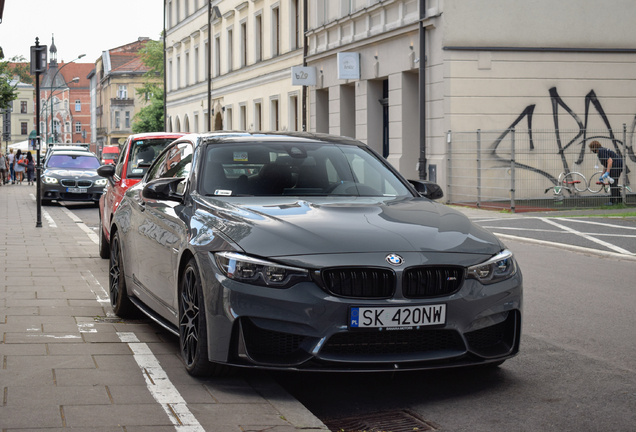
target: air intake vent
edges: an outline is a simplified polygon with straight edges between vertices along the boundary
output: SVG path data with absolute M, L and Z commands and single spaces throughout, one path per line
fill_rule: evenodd
M 425 353 L 433 351 L 454 350 L 465 350 L 463 341 L 455 330 L 439 330 L 415 330 L 372 332 L 345 332 L 334 334 L 327 342 L 321 352 L 325 354 L 356 355 L 379 355 Z
M 464 269 L 460 267 L 417 267 L 408 269 L 404 272 L 403 279 L 403 295 L 407 298 L 426 298 L 443 296 L 451 294 L 455 292 L 461 287 L 464 277 Z
M 363 268 L 337 268 L 326 270 L 322 272 L 322 277 L 326 288 L 333 294 L 338 296 L 360 298 L 389 298 L 393 295 L 395 286 L 395 274 L 390 270 L 385 269 Z

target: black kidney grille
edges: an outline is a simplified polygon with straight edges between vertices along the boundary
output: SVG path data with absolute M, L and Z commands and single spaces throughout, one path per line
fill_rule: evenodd
M 405 271 L 403 277 L 403 295 L 408 298 L 424 298 L 441 296 L 451 294 L 459 289 L 463 283 L 464 273 L 464 269 L 460 267 L 419 267 L 415 268 L 410 268 Z
M 449 350 L 465 350 L 462 339 L 455 330 L 437 330 L 405 330 L 397 331 L 345 332 L 334 334 L 326 343 L 321 352 L 326 354 L 359 355 L 407 354 Z
M 77 183 L 79 187 L 91 187 L 92 185 L 92 181 L 88 180 L 79 180 Z
M 60 181 L 61 185 L 65 187 L 76 187 L 77 184 L 75 180 L 71 179 L 64 179 Z
M 339 296 L 362 298 L 387 298 L 393 296 L 395 285 L 395 275 L 391 270 L 367 268 L 338 268 L 322 271 L 322 277 L 326 288 L 332 293 Z
M 241 321 L 242 325 L 243 333 L 248 352 L 252 354 L 256 354 L 272 356 L 282 356 L 291 354 L 298 350 L 305 337 L 303 336 L 263 329 L 257 326 L 249 319 L 244 319 Z

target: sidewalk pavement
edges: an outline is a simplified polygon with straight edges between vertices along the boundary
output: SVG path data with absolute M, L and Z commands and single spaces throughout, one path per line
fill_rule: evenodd
M 95 235 L 87 235 L 88 228 L 61 206 L 42 207 L 42 228 L 36 228 L 36 187 L 24 185 L 0 186 L 0 398 L 0 431 L 61 431 L 70 428 L 78 431 L 125 432 L 200 431 L 230 432 L 266 430 L 270 432 L 327 431 L 326 426 L 264 373 L 245 372 L 225 379 L 197 379 L 188 375 L 179 356 L 178 339 L 160 327 L 145 320 L 123 322 L 113 315 L 108 299 L 108 261 L 99 257 Z

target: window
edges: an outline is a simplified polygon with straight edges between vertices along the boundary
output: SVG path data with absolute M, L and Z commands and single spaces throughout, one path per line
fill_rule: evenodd
M 69 106 L 69 102 L 68 99 L 64 99 L 64 109 L 67 110 L 68 110 Z
M 247 65 L 247 22 L 246 24 L 245 22 L 241 24 L 241 48 L 240 46 L 241 52 L 241 66 L 243 67 Z
M 125 113 L 125 129 L 130 129 L 130 113 L 131 112 L 127 111 Z
M 299 131 L 298 118 L 298 96 L 291 96 L 289 101 L 290 119 L 289 126 L 290 131 Z
M 208 78 L 210 68 L 209 59 L 208 45 L 208 41 L 205 41 L 204 46 L 204 79 L 207 80 Z
M 27 135 L 29 133 L 28 130 L 28 123 L 26 122 L 21 122 L 21 135 Z
M 260 102 L 258 102 L 254 104 L 254 130 L 256 131 L 260 131 L 262 122 L 261 121 L 261 113 L 262 111 Z
M 191 0 L 185 0 L 184 6 L 185 8 L 185 13 L 184 18 L 187 18 L 189 15 L 189 1 Z
M 273 8 L 272 11 L 272 57 L 280 55 L 280 25 L 279 8 Z
M 71 123 L 69 122 L 65 122 L 65 128 L 64 132 L 68 133 L 71 132 Z
M 127 99 L 127 86 L 125 85 L 119 85 L 117 94 L 117 98 L 120 99 Z
M 230 108 L 226 108 L 226 113 L 225 117 L 226 123 L 225 130 L 233 130 L 233 124 L 232 113 L 232 109 Z
M 178 24 L 180 21 L 180 0 L 176 0 L 176 6 L 175 4 L 176 14 L 176 23 Z
M 200 65 L 199 58 L 199 50 L 198 46 L 194 48 L 194 83 L 198 83 L 199 81 L 199 63 Z
M 196 112 L 194 115 L 194 132 L 197 133 L 199 132 L 199 116 Z
M 214 62 L 214 72 L 215 76 L 219 76 L 220 74 L 220 68 L 221 56 L 220 51 L 221 45 L 219 36 L 218 36 L 216 37 L 215 38 L 215 50 L 214 57 L 215 55 Z
M 255 17 L 255 61 L 257 62 L 262 60 L 262 42 L 263 38 L 262 31 L 262 17 L 260 14 Z
M 21 101 L 20 104 L 20 113 L 25 114 L 27 113 L 27 101 Z
M 189 52 L 185 52 L 185 87 L 188 87 L 190 83 L 190 59 Z
M 227 59 L 228 63 L 227 70 L 229 72 L 233 70 L 233 30 L 229 29 L 227 32 L 228 55 Z
M 120 113 L 121 112 L 117 111 L 115 113 L 115 129 L 119 129 L 120 127 Z
M 75 133 L 80 133 L 82 132 L 81 127 L 81 122 L 77 121 L 76 123 L 75 121 Z
M 179 178 L 177 177 L 187 178 L 191 170 L 192 164 L 192 146 L 188 143 L 180 143 L 171 147 L 167 152 L 163 153 L 159 160 L 152 167 L 147 176 L 148 181 L 161 178 Z M 182 181 L 177 187 L 177 193 L 182 194 L 185 189 L 186 181 Z
M 291 0 L 291 8 L 290 12 L 291 22 L 291 48 L 294 49 L 301 47 L 301 43 L 300 36 L 301 38 L 300 29 L 300 15 L 299 0 Z
M 169 60 L 168 65 L 167 76 L 167 80 L 168 91 L 171 91 L 174 87 L 172 82 L 173 76 L 172 66 L 173 66 L 172 60 Z
M 167 5 L 167 20 L 166 18 L 167 23 L 167 27 L 170 28 L 173 26 L 172 19 L 172 3 L 170 0 Z
M 247 130 L 246 123 L 247 125 L 247 117 L 246 106 L 247 105 L 243 104 L 239 106 L 239 129 L 244 131 Z
M 81 100 L 75 100 L 75 112 L 80 112 L 81 110 Z
M 277 99 L 273 99 L 272 101 L 271 99 L 270 120 L 271 125 L 270 123 L 271 130 L 278 131 L 279 129 L 279 100 Z
M 180 56 L 177 56 L 176 63 L 176 83 L 175 88 L 177 89 L 181 88 L 181 60 Z

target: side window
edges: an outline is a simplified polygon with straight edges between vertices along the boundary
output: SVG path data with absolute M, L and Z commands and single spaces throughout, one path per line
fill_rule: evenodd
M 127 151 L 120 151 L 120 152 L 116 165 L 115 175 L 119 178 L 123 177 L 122 176 L 123 167 Z M 128 143 L 130 142 L 126 142 L 123 147 L 123 149 L 127 149 L 128 147 Z
M 170 147 L 150 170 L 148 176 L 148 180 L 152 180 L 160 178 L 175 178 L 179 177 L 186 178 L 188 177 L 192 168 L 192 161 L 193 149 L 191 144 L 187 142 L 182 142 Z M 183 193 L 186 182 L 181 182 L 177 189 L 177 193 Z

